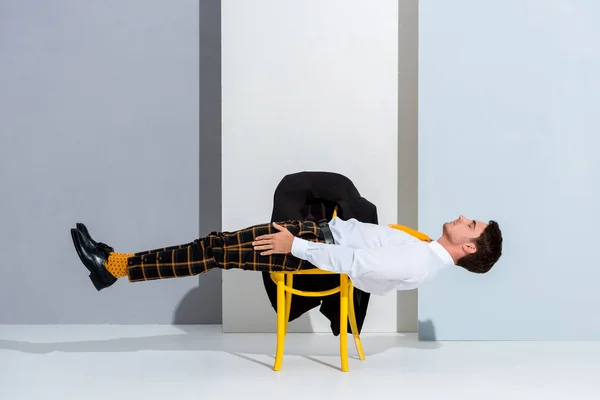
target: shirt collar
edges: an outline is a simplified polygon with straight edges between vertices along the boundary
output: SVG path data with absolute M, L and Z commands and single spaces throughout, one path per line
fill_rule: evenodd
M 432 241 L 428 243 L 429 246 L 434 252 L 442 261 L 444 265 L 455 265 L 454 261 L 451 256 L 445 248 L 440 244 L 436 241 Z

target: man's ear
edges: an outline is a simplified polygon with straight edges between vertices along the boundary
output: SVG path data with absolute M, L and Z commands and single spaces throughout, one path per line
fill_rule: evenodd
M 465 243 L 464 243 L 462 247 L 463 251 L 468 254 L 472 254 L 476 252 L 477 249 L 475 243 L 469 242 Z

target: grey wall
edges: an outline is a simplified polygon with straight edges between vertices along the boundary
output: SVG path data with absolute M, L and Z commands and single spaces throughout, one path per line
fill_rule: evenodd
M 95 291 L 73 249 L 68 230 L 79 220 L 86 223 L 95 237 L 114 246 L 117 251 L 130 252 L 191 241 L 203 231 L 211 230 L 219 221 L 200 218 L 199 203 L 213 207 L 214 198 L 200 195 L 199 184 L 209 182 L 199 175 L 199 17 L 198 2 L 190 0 L 171 2 L 143 0 L 90 2 L 75 1 L 33 2 L 6 0 L 0 5 L 0 178 L 2 185 L 0 213 L 0 240 L 3 255 L 0 260 L 0 323 L 26 324 L 65 323 L 163 323 L 220 322 L 220 274 L 212 273 L 201 278 L 201 291 L 196 277 L 131 284 L 124 279 L 102 292 Z M 219 124 L 204 120 L 212 137 Z
M 442 222 L 453 219 L 459 212 L 481 220 L 494 219 L 500 223 L 505 237 L 504 256 L 489 274 L 475 275 L 458 268 L 446 271 L 438 280 L 419 289 L 419 320 L 430 322 L 429 329 L 419 329 L 421 337 L 445 340 L 599 340 L 600 336 L 599 290 L 600 272 L 595 254 L 600 216 L 600 164 L 598 160 L 600 121 L 598 110 L 600 58 L 598 47 L 600 2 L 578 0 L 565 2 L 508 0 L 479 2 L 463 0 L 448 2 L 421 0 L 419 11 L 419 226 L 428 233 L 440 234 Z
M 205 235 L 213 231 L 220 231 L 222 227 L 222 212 L 221 117 L 221 0 L 201 0 L 200 5 L 200 160 L 200 236 Z M 201 311 L 198 321 L 207 324 L 222 324 L 222 290 L 221 269 L 199 276 L 199 286 L 192 294 L 195 299 L 188 304 Z M 195 315 L 193 309 L 183 315 Z M 209 303 L 211 307 L 202 307 Z
M 399 3 L 398 42 L 399 47 L 398 60 L 398 223 L 417 229 L 418 225 L 418 64 L 418 0 L 403 0 Z M 416 332 L 418 327 L 417 310 L 417 290 L 398 291 L 397 320 L 397 328 L 399 332 Z

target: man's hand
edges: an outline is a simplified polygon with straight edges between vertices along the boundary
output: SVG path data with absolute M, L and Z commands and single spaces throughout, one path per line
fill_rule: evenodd
M 273 226 L 279 231 L 278 233 L 259 236 L 255 238 L 255 240 L 252 244 L 255 251 L 262 251 L 260 254 L 264 256 L 274 254 L 287 254 L 291 252 L 292 244 L 295 236 L 285 228 L 273 222 Z

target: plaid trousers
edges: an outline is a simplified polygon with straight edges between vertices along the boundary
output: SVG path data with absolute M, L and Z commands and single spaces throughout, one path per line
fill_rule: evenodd
M 229 269 L 233 268 L 256 271 L 291 271 L 314 268 L 315 266 L 290 254 L 276 254 L 265 256 L 260 255 L 260 251 L 254 251 L 252 243 L 257 236 L 279 232 L 270 224 L 262 224 L 231 232 L 212 232 L 205 237 L 197 239 L 190 243 L 139 252 L 128 258 L 128 278 L 132 282 L 191 276 L 206 272 L 214 268 Z M 278 224 L 287 229 L 295 236 L 314 242 L 325 242 L 323 234 L 318 224 L 312 221 L 286 221 Z

